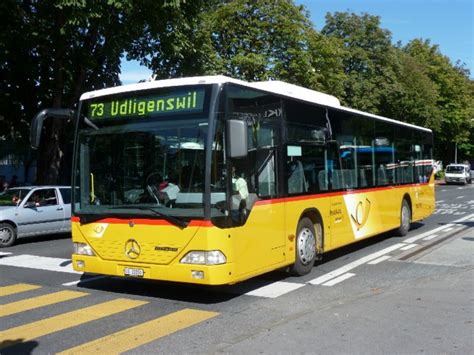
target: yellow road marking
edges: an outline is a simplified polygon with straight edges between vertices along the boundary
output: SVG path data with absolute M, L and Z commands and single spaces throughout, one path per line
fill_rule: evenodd
M 24 325 L 8 329 L 4 331 L 0 332 L 0 349 L 18 343 L 33 340 L 39 337 L 73 327 L 136 307 L 148 303 L 144 301 L 130 300 L 121 298 L 73 311 L 49 318 Z
M 75 291 L 70 291 L 66 290 L 40 296 L 23 300 L 2 305 L 0 309 L 0 317 L 6 316 L 45 306 L 73 299 L 88 295 L 88 293 L 79 292 Z
M 7 296 L 13 294 L 32 290 L 40 288 L 42 286 L 40 286 L 29 284 L 19 283 L 21 284 L 10 285 L 12 286 L 6 286 L 0 287 L 0 296 Z
M 220 313 L 206 311 L 187 309 L 179 311 L 138 325 L 81 345 L 66 350 L 56 355 L 75 354 L 89 354 L 96 353 L 119 354 L 150 342 L 180 330 L 191 326 L 216 316 Z

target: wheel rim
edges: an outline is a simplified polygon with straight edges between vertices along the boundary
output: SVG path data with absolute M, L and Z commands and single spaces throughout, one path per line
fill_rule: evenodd
M 11 230 L 9 228 L 5 227 L 4 227 L 0 229 L 0 241 L 2 244 L 6 244 L 13 238 L 13 234 Z
M 297 242 L 298 250 L 298 255 L 301 262 L 305 265 L 309 264 L 314 258 L 316 251 L 315 247 L 316 243 L 314 234 L 311 230 L 307 228 L 303 228 L 300 232 L 298 236 L 298 244 Z
M 403 205 L 402 210 L 402 226 L 404 229 L 408 229 L 409 228 L 410 220 L 410 213 L 409 208 L 405 205 Z

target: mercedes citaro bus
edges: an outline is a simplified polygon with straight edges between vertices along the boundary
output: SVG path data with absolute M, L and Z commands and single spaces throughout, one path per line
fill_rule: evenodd
M 431 130 L 341 106 L 336 97 L 278 81 L 248 83 L 222 76 L 204 76 L 146 82 L 83 93 L 76 110 L 46 109 L 36 115 L 32 124 L 32 145 L 38 147 L 43 120 L 48 117 L 72 117 L 76 120 L 73 171 L 72 238 L 74 246 L 72 261 L 75 270 L 90 273 L 212 285 L 231 284 L 277 269 L 286 268 L 296 275 L 308 274 L 316 260 L 326 252 L 390 230 L 402 235 L 407 234 L 411 222 L 430 216 L 435 206 L 432 154 L 433 144 Z

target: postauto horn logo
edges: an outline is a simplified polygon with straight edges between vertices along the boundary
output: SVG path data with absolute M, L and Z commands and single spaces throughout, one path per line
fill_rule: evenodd
M 358 230 L 362 229 L 366 223 L 367 222 L 370 210 L 371 204 L 370 200 L 366 197 L 365 201 L 360 201 L 356 204 L 354 212 L 351 214 L 351 218 Z

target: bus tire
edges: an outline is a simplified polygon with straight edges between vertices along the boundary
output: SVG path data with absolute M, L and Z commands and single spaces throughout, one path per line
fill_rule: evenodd
M 17 233 L 15 227 L 8 223 L 0 223 L 0 248 L 12 246 L 15 242 L 17 238 Z
M 304 217 L 298 223 L 295 241 L 295 253 L 296 255 L 295 262 L 290 269 L 290 273 L 295 276 L 301 276 L 307 274 L 311 271 L 315 261 L 317 253 L 316 250 L 316 245 L 318 238 L 315 232 L 315 226 L 319 233 L 322 233 L 322 228 L 320 223 L 316 221 L 316 226 L 308 217 Z
M 406 199 L 403 199 L 403 200 L 400 213 L 400 226 L 396 231 L 397 235 L 400 236 L 405 236 L 408 232 L 410 228 L 411 223 L 411 219 L 412 213 L 409 204 Z

